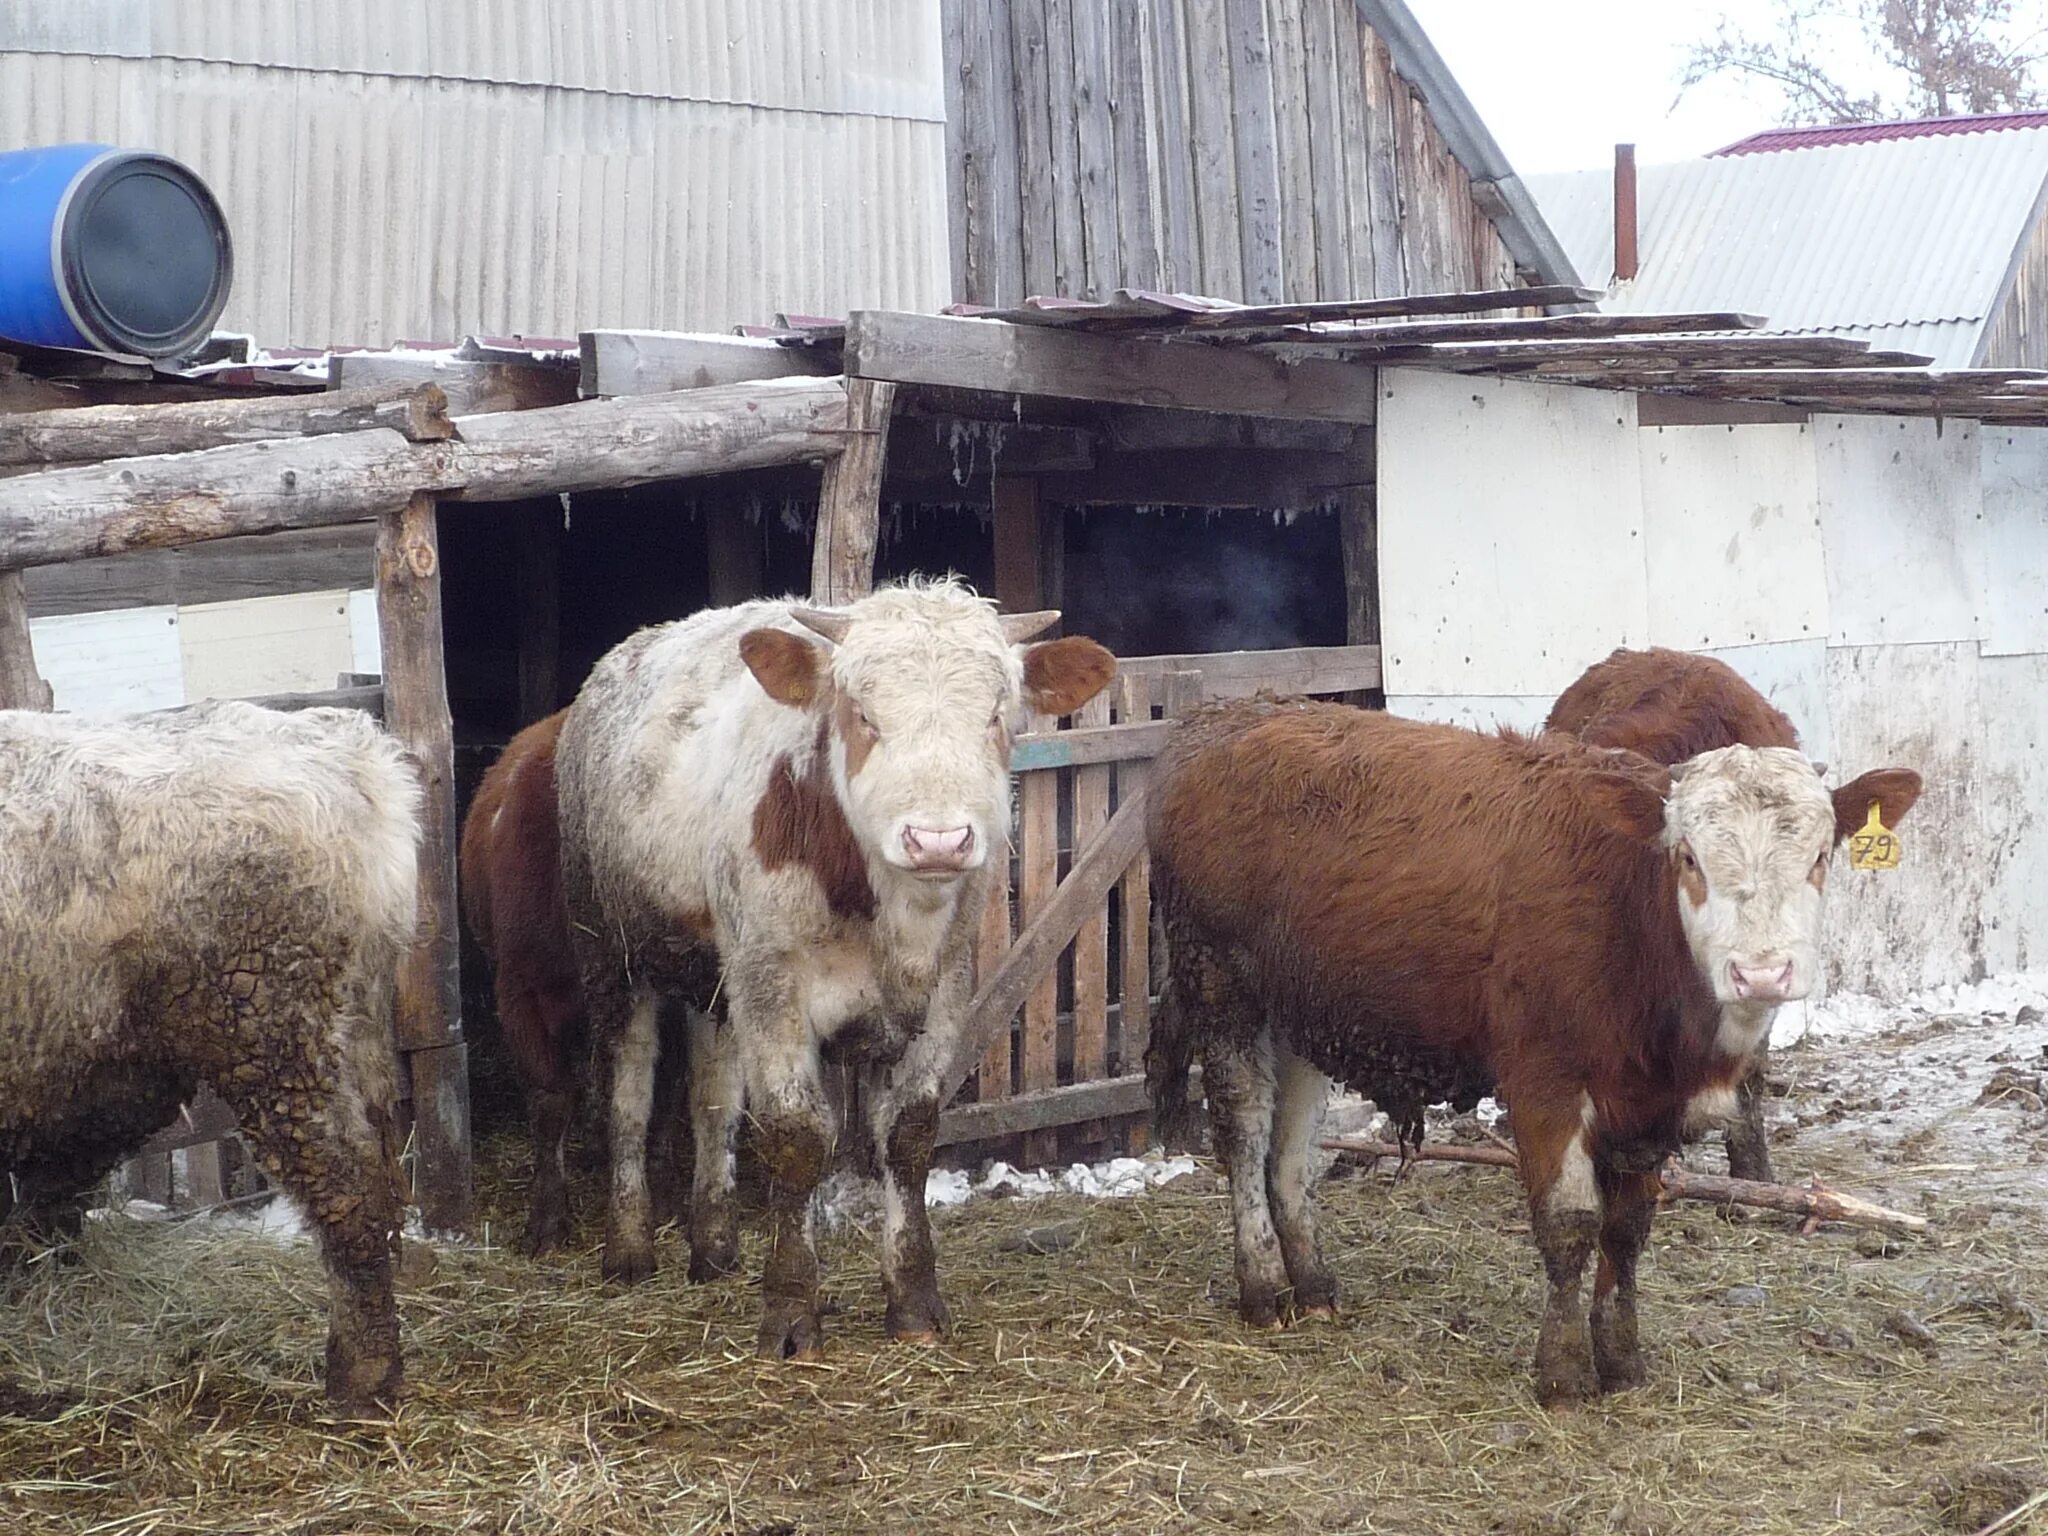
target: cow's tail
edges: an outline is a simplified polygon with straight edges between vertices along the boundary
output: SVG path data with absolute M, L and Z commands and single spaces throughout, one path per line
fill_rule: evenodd
M 1151 1105 L 1155 1138 L 1166 1151 L 1191 1150 L 1199 1145 L 1200 1121 L 1190 1091 L 1197 1044 L 1185 1006 L 1179 996 L 1166 947 L 1166 926 L 1155 913 L 1152 923 L 1151 949 L 1154 975 L 1158 977 L 1158 996 L 1144 1058 L 1146 1086 Z

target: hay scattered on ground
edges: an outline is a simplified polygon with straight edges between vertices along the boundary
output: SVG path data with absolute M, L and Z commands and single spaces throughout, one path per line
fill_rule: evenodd
M 0 1409 L 63 1409 L 50 1421 L 0 1416 L 0 1526 L 75 1533 L 720 1532 L 1257 1530 L 1430 1533 L 1905 1532 L 1964 1529 L 2048 1487 L 2048 1308 L 2040 1215 L 1961 1212 L 1940 1239 L 1865 1255 L 1848 1231 L 1796 1239 L 1779 1219 L 1744 1222 L 1688 1207 L 1661 1218 L 1644 1284 L 1650 1387 L 1558 1418 L 1534 1404 L 1528 1374 L 1539 1285 L 1513 1180 L 1489 1171 L 1429 1168 L 1392 1187 L 1381 1174 L 1325 1184 L 1326 1238 L 1346 1293 L 1347 1321 L 1268 1337 L 1235 1323 L 1226 1202 L 1209 1172 L 1127 1201 L 987 1201 L 940 1217 L 941 1267 L 959 1327 L 943 1348 L 887 1344 L 871 1234 L 853 1232 L 827 1245 L 837 1315 L 823 1366 L 764 1366 L 750 1357 L 757 1296 L 748 1280 L 690 1288 L 671 1234 L 657 1279 L 628 1294 L 602 1288 L 590 1251 L 547 1262 L 449 1248 L 402 1304 L 411 1395 L 387 1422 L 336 1422 L 318 1396 L 325 1290 L 310 1250 L 252 1238 L 106 1223 L 89 1232 L 73 1262 L 41 1264 L 0 1314 L 0 1373 L 27 1394 Z M 486 1159 L 485 1198 L 499 1232 L 519 1217 L 516 1153 Z

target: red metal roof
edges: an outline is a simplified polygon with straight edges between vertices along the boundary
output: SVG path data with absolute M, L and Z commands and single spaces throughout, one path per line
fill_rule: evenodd
M 1972 133 L 2048 127 L 2048 112 L 2020 112 L 1996 114 L 1965 115 L 1885 123 L 1829 125 L 1773 129 L 1757 133 L 1713 152 L 1709 158 L 1838 145 Z

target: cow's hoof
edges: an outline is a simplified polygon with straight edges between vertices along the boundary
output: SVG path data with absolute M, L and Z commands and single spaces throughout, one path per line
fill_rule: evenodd
M 1549 1409 L 1566 1408 L 1595 1399 L 1601 1393 L 1601 1382 L 1588 1352 L 1567 1355 L 1557 1352 L 1538 1361 L 1536 1390 L 1539 1403 Z
M 629 1286 L 638 1284 L 652 1277 L 657 1272 L 657 1261 L 651 1244 L 627 1244 L 607 1242 L 601 1258 L 601 1274 L 605 1281 Z
M 1642 1388 L 1647 1382 L 1647 1371 L 1640 1353 L 1617 1360 L 1603 1360 L 1599 1362 L 1598 1375 L 1601 1391 L 1610 1394 Z
M 687 1278 L 691 1284 L 708 1284 L 732 1277 L 739 1272 L 739 1257 L 736 1245 L 700 1249 L 693 1247 L 688 1268 Z
M 949 1311 L 941 1296 L 934 1289 L 924 1294 L 888 1303 L 884 1328 L 891 1341 L 906 1343 L 935 1343 L 945 1336 L 951 1328 Z
M 532 1214 L 517 1246 L 520 1253 L 527 1257 L 538 1257 L 561 1250 L 568 1244 L 569 1224 L 566 1213 L 558 1212 L 545 1215 L 537 1212 Z
M 343 1414 L 377 1416 L 396 1403 L 403 1389 L 403 1362 L 395 1351 L 388 1354 L 376 1351 L 352 1351 L 337 1340 L 329 1340 L 325 1386 L 327 1399 Z
M 1318 1302 L 1305 1305 L 1297 1312 L 1297 1321 L 1304 1323 L 1319 1322 L 1337 1324 L 1339 1320 L 1338 1312 L 1334 1303 Z
M 780 1361 L 817 1361 L 823 1358 L 823 1331 L 817 1307 L 806 1301 L 775 1300 L 771 1298 L 767 1303 L 757 1345 L 757 1355 L 762 1359 Z

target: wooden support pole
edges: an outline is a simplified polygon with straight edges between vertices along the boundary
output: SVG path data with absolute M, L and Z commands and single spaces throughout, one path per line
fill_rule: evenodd
M 562 533 L 562 512 L 559 502 L 550 498 L 525 507 L 516 526 L 519 624 L 517 660 L 518 668 L 518 717 L 522 727 L 552 714 L 557 707 L 560 683 L 560 602 L 559 551 Z
M 811 601 L 828 605 L 852 602 L 872 591 L 875 552 L 879 534 L 879 511 L 889 425 L 895 394 L 894 384 L 862 379 L 847 383 L 846 449 L 825 466 L 813 550 Z
M 132 405 L 115 404 L 0 414 L 0 466 L 40 466 L 188 452 L 256 441 L 353 432 L 376 427 L 390 428 L 412 442 L 441 441 L 455 437 L 446 394 L 436 385 L 384 385 L 292 396 Z
M 762 596 L 765 579 L 765 555 L 762 530 L 738 505 L 716 504 L 704 507 L 709 602 L 714 606 L 728 606 Z
M 397 1044 L 410 1071 L 416 1161 L 413 1192 L 424 1224 L 430 1231 L 466 1232 L 471 1221 L 472 1179 L 466 1051 L 461 1028 L 456 891 L 456 841 L 452 724 L 446 686 L 436 511 L 433 497 L 420 494 L 378 524 L 376 575 L 387 726 L 413 755 L 424 781 L 423 836 L 420 858 L 420 935 L 399 977 L 396 1021 Z
M 40 678 L 35 665 L 27 605 L 19 571 L 0 571 L 0 709 L 50 710 L 53 697 L 49 685 Z

